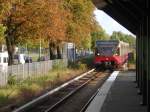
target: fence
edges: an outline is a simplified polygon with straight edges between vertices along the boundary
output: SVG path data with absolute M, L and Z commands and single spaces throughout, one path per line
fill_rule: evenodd
M 27 78 L 33 76 L 37 77 L 43 75 L 47 74 L 49 71 L 50 70 L 53 68 L 62 67 L 67 67 L 68 63 L 68 60 L 66 59 L 61 59 L 57 60 L 52 60 L 46 61 L 36 62 L 30 63 L 20 64 L 16 65 L 8 66 L 7 70 L 6 70 L 2 72 L 1 70 L 0 75 L 0 86 L 3 86 L 7 84 L 8 78 L 9 76 L 13 76 L 17 79 L 15 80 L 19 80 L 19 81 Z

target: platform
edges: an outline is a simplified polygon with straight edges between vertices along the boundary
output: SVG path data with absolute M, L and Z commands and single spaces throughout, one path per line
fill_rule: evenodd
M 141 106 L 140 103 L 142 100 L 141 96 L 137 94 L 137 92 L 136 83 L 134 83 L 135 79 L 135 72 L 133 71 L 128 71 L 120 72 L 120 71 L 113 74 L 109 77 L 109 78 L 98 91 L 99 91 L 98 93 L 90 104 L 86 111 L 84 112 L 146 112 L 146 106 Z

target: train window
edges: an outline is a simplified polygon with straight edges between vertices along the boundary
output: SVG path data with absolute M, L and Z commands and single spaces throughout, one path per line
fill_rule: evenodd
M 113 48 L 114 47 L 101 47 L 100 52 L 101 54 L 105 56 L 109 56 L 113 55 L 113 51 L 114 53 Z
M 120 55 L 120 49 L 115 46 L 105 46 L 101 47 L 95 48 L 95 55 L 100 56 L 100 55 L 103 56 L 109 56 L 116 55 Z

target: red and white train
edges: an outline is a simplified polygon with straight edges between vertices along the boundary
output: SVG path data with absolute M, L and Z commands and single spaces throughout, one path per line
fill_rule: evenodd
M 101 66 L 101 67 L 110 68 L 118 68 L 125 63 L 128 59 L 129 48 L 129 44 L 118 40 L 98 40 L 97 42 L 96 40 L 95 52 L 94 63 L 96 67 L 97 68 Z

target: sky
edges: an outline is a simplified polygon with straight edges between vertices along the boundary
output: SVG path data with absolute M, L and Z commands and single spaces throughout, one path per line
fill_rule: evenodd
M 117 22 L 112 18 L 104 12 L 101 10 L 96 9 L 94 12 L 96 19 L 98 22 L 109 35 L 111 35 L 113 31 L 120 31 L 126 34 L 130 34 L 134 36 L 133 34 L 124 27 Z

